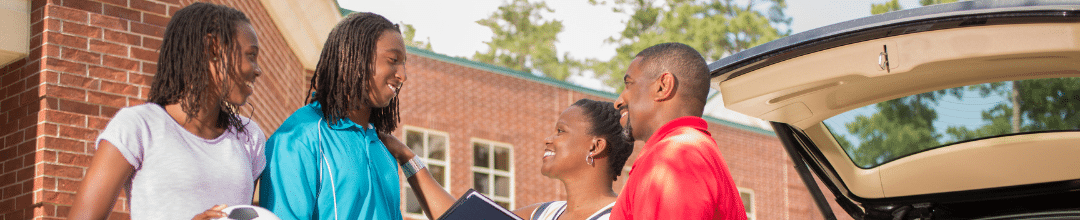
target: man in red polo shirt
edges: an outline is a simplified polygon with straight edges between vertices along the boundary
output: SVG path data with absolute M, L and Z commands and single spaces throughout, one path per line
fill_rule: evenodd
M 631 170 L 626 184 L 617 199 L 611 214 L 612 219 L 747 219 L 739 194 L 715 141 L 707 130 L 707 123 L 701 118 L 709 90 L 709 73 L 704 58 L 694 49 L 681 43 L 665 43 L 650 47 L 640 52 L 631 63 L 624 77 L 625 88 L 614 104 L 621 112 L 625 132 L 634 139 L 647 141 Z

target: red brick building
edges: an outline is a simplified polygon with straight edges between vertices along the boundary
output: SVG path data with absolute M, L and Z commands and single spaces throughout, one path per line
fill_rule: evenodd
M 0 219 L 62 219 L 72 203 L 74 195 L 94 152 L 94 139 L 119 108 L 144 103 L 154 73 L 162 34 L 170 16 L 193 0 L 32 0 L 0 0 L 0 16 L 13 15 L 14 21 L 0 22 L 0 60 L 0 187 Z M 515 207 L 564 198 L 561 182 L 539 175 L 543 138 L 549 135 L 560 111 L 581 97 L 612 101 L 616 95 L 494 66 L 410 48 L 407 67 L 409 79 L 401 93 L 402 128 L 394 133 L 428 156 L 433 171 L 439 174 L 452 194 L 459 195 L 470 188 L 476 188 L 508 206 Z M 270 134 L 302 103 L 311 70 L 329 28 L 341 17 L 334 1 L 242 0 L 211 1 L 237 8 L 249 16 L 258 35 L 263 52 L 259 59 L 265 73 L 257 82 L 250 115 Z M 820 215 L 780 144 L 771 131 L 709 117 L 710 129 L 719 144 L 737 185 L 745 192 L 754 219 L 820 219 Z M 112 218 L 126 219 L 128 208 L 122 194 L 114 207 Z M 410 204 L 403 204 L 403 212 L 409 212 Z

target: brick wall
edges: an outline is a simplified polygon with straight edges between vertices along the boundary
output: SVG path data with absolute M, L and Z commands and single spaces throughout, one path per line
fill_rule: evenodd
M 42 126 L 38 126 L 38 113 L 40 106 L 38 101 L 39 87 L 39 72 L 41 63 L 39 58 L 25 58 L 0 68 L 0 89 L 0 132 L 0 196 L 0 219 L 14 219 L 33 215 L 33 210 L 27 209 L 34 203 L 32 194 L 35 184 L 32 177 L 36 176 L 34 166 L 38 155 L 34 153 L 38 142 L 36 136 Z M 39 57 L 42 52 L 42 47 L 31 47 L 30 57 Z M 32 16 L 33 21 L 40 23 L 41 17 L 39 12 Z M 41 42 L 41 34 L 32 35 L 34 41 Z M 57 127 L 53 126 L 54 133 Z M 40 30 L 40 25 L 35 27 Z
M 44 63 L 41 59 L 43 53 L 58 54 L 57 48 L 53 47 L 46 50 L 40 45 L 44 37 L 41 31 L 44 27 L 42 20 L 42 3 L 36 1 L 31 3 L 33 9 L 30 19 L 32 25 L 30 53 L 28 57 L 14 62 L 0 69 L 3 75 L 0 79 L 0 92 L 3 96 L 0 102 L 0 151 L 0 164 L 3 168 L 0 172 L 0 190 L 2 194 L 0 198 L 0 219 L 24 219 L 28 216 L 33 216 L 35 210 L 30 208 L 35 204 L 34 197 L 34 189 L 36 185 L 36 172 L 35 165 L 40 157 L 44 156 L 35 152 L 39 142 L 38 133 L 46 131 L 57 132 L 57 126 L 42 126 L 38 124 L 39 112 L 42 104 L 38 98 L 43 87 L 40 87 L 41 69 Z

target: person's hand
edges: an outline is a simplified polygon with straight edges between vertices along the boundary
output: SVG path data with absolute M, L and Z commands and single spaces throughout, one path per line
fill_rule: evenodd
M 193 217 L 192 220 L 208 220 L 227 217 L 226 213 L 222 212 L 222 210 L 229 206 L 225 205 L 227 204 L 218 204 L 220 205 L 216 205 L 209 209 Z
M 411 151 L 409 147 L 393 135 L 388 134 L 380 132 L 378 135 L 390 153 L 395 157 L 399 164 L 407 162 L 415 156 L 415 153 Z

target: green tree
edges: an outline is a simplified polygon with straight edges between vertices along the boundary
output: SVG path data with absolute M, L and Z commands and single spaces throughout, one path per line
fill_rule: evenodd
M 878 4 L 877 3 L 871 4 L 871 14 L 875 15 L 889 12 L 902 10 L 902 8 L 898 1 L 899 0 L 892 0 L 887 2 Z M 920 0 L 920 5 L 925 6 L 938 4 L 949 3 L 957 2 L 959 0 Z
M 869 116 L 857 116 L 853 122 L 846 124 L 846 128 L 859 142 L 858 146 L 847 145 L 845 149 L 855 162 L 861 166 L 876 165 L 893 158 L 940 145 L 941 134 L 937 133 L 932 123 L 939 117 L 933 107 L 946 95 L 960 96 L 961 88 L 919 94 L 875 104 L 876 112 Z M 838 136 L 837 139 L 844 138 Z
M 627 67 L 636 53 L 652 45 L 667 42 L 678 42 L 686 44 L 698 50 L 708 60 L 713 60 L 789 35 L 791 18 L 784 13 L 787 5 L 785 0 L 750 0 L 743 4 L 739 4 L 732 0 L 709 1 L 687 0 L 669 0 L 660 5 L 650 0 L 612 0 L 613 11 L 628 15 L 624 30 L 616 37 L 609 38 L 606 42 L 618 45 L 616 56 L 606 61 L 594 59 L 586 60 L 585 65 L 609 85 L 620 90 L 622 89 L 621 75 L 625 73 Z M 609 3 L 590 0 L 593 5 L 601 5 Z M 769 7 L 757 7 L 762 3 Z
M 1059 79 L 1044 79 L 1020 81 L 1018 85 L 1021 90 L 1019 93 L 1024 95 L 1019 99 L 1019 103 L 1023 104 L 1020 109 L 1024 117 L 1031 122 L 1027 124 L 1032 128 L 1029 130 L 1073 130 L 1080 129 L 1080 78 L 1061 78 Z
M 874 15 L 881 14 L 893 11 L 897 11 L 901 10 L 901 7 L 898 1 L 899 0 L 892 0 L 890 1 L 885 3 L 877 4 L 871 4 L 871 14 Z
M 428 50 L 432 50 L 429 37 L 426 41 L 418 41 L 414 40 L 415 36 L 416 29 L 412 25 L 408 24 L 401 23 L 404 28 L 404 40 L 406 45 L 422 49 Z
M 938 4 L 951 3 L 959 1 L 957 0 L 920 0 L 920 4 L 923 6 L 933 5 Z
M 1051 130 L 1075 130 L 1080 129 L 1080 88 L 1080 78 L 1049 78 L 1047 79 L 1039 79 L 981 84 L 967 87 L 969 91 L 977 91 L 983 96 L 994 95 L 1000 97 L 1009 97 L 1009 103 L 1001 103 L 988 110 L 982 112 L 982 119 L 988 124 L 976 129 L 968 129 L 964 127 L 949 127 L 947 132 L 954 140 L 963 140 L 1023 132 Z
M 560 58 L 555 46 L 557 39 L 557 34 L 561 32 L 563 27 L 561 21 L 555 20 L 545 20 L 540 13 L 554 11 L 543 2 L 530 3 L 526 0 L 514 0 L 500 6 L 498 10 L 485 19 L 476 22 L 492 30 L 493 36 L 490 41 L 485 42 L 489 47 L 488 51 L 482 53 L 478 52 L 474 54 L 473 59 L 478 61 L 522 71 L 538 73 L 548 77 L 563 80 L 570 76 L 571 67 L 581 66 L 566 54 Z

